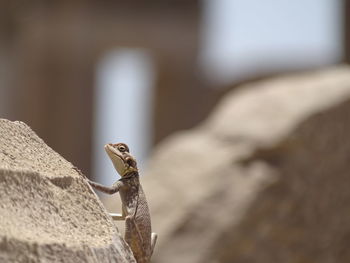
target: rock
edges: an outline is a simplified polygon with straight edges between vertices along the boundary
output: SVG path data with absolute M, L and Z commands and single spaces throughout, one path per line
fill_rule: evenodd
M 320 263 L 339 262 L 350 262 L 350 161 L 350 67 L 342 66 L 327 70 L 293 76 L 287 76 L 246 85 L 226 96 L 209 118 L 195 129 L 175 134 L 159 145 L 152 158 L 143 183 L 152 212 L 153 228 L 159 235 L 153 262 L 212 263 L 267 262 L 316 262 Z
M 97 197 L 80 174 L 75 170 L 73 166 L 50 148 L 24 123 L 0 119 L 0 262 L 135 262 L 130 249 L 120 236 L 116 228 Z

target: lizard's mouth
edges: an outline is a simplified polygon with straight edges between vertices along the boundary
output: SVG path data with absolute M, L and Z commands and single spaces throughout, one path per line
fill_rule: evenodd
M 111 145 L 107 144 L 106 146 L 105 144 L 105 150 L 108 155 L 110 158 L 114 166 L 118 173 L 122 176 L 124 176 L 128 169 L 128 165 L 124 159 L 124 157 L 122 153 Z
M 122 177 L 131 172 L 133 172 L 137 171 L 137 167 L 133 167 L 133 165 L 129 163 L 130 159 L 130 158 L 127 154 L 120 152 L 117 148 L 113 147 L 113 145 L 108 144 L 106 145 L 105 146 L 105 150 L 110 158 L 114 166 L 117 171 Z

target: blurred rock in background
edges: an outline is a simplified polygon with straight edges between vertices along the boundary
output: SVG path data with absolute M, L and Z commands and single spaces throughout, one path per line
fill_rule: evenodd
M 350 67 L 344 66 L 317 72 L 277 78 L 244 86 L 225 97 L 206 121 L 194 129 L 173 135 L 159 145 L 152 158 L 147 174 L 142 181 L 152 210 L 154 231 L 159 232 L 159 242 L 156 248 L 154 262 L 176 262 L 191 263 L 218 262 L 222 263 L 239 262 L 350 262 L 350 193 L 349 189 L 350 123 Z

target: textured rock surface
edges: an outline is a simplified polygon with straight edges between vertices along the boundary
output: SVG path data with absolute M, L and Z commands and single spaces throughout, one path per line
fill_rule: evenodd
M 341 262 L 350 262 L 350 70 L 347 66 L 296 76 L 289 76 L 252 84 L 230 94 L 224 99 L 207 121 L 195 129 L 176 134 L 163 142 L 155 152 L 143 182 L 152 211 L 154 230 L 160 234 L 154 257 L 154 262 L 208 263 L 213 262 L 293 262 L 297 263 L 316 262 L 320 263 Z
M 11 122 L 0 118 L 0 262 L 135 262 L 128 247 L 120 236 L 100 202 L 87 184 L 70 163 L 65 160 L 50 148 L 26 125 L 20 122 Z

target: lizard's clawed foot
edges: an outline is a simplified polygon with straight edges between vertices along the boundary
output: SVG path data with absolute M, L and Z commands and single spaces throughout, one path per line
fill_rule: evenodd
M 157 239 L 158 235 L 156 233 L 152 233 L 151 236 L 151 256 L 153 253 L 154 249 Z
M 125 216 L 121 214 L 117 213 L 109 213 L 110 217 L 111 216 L 113 220 L 118 220 L 116 221 L 123 220 L 125 219 Z

